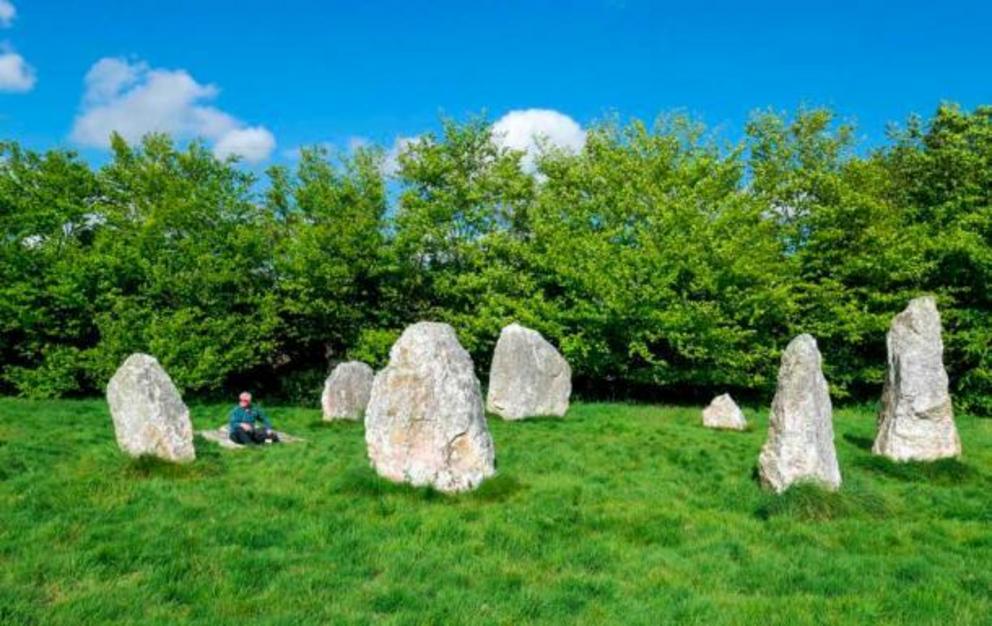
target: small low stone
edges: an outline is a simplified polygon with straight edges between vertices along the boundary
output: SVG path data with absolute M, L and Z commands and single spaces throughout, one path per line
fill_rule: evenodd
M 345 420 L 363 420 L 369 400 L 374 376 L 372 368 L 363 362 L 352 361 L 337 365 L 325 382 L 321 400 L 323 417 L 324 421 Z
M 702 412 L 703 425 L 709 428 L 720 429 L 745 430 L 747 426 L 745 416 L 729 394 L 725 393 L 714 398 L 710 404 Z
M 195 450 L 193 442 L 193 431 L 188 409 L 171 379 L 156 359 L 148 354 L 136 353 L 128 357 L 108 383 L 106 396 L 114 426 L 116 440 L 121 450 L 134 457 L 149 455 L 167 461 L 181 463 L 195 461 Z

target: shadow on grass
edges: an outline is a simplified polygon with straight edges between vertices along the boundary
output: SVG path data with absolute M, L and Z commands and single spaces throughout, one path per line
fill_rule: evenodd
M 567 421 L 574 421 L 574 417 L 570 420 L 563 416 L 545 415 L 547 416 L 532 416 L 517 420 L 505 419 L 494 413 L 486 413 L 487 421 L 496 422 L 503 422 L 510 423 L 521 426 L 530 425 L 551 425 L 556 426 L 564 424 Z
M 505 501 L 526 487 L 516 477 L 506 474 L 498 474 L 486 480 L 476 490 L 465 495 L 466 498 L 474 501 L 491 503 Z
M 881 456 L 872 456 L 856 460 L 857 465 L 869 471 L 905 482 L 923 482 L 941 485 L 959 485 L 970 481 L 976 477 L 977 473 L 973 468 L 957 459 L 950 458 L 929 462 L 897 462 Z
M 389 495 L 404 496 L 423 501 L 436 501 L 446 496 L 432 487 L 414 487 L 408 484 L 392 482 L 377 475 L 371 467 L 361 467 L 359 468 L 351 468 L 339 475 L 332 483 L 332 490 L 357 497 L 368 496 L 379 497 Z
M 784 517 L 804 521 L 827 521 L 849 516 L 855 511 L 850 501 L 842 493 L 829 491 L 818 485 L 811 483 L 800 483 L 791 487 L 782 494 L 766 493 L 762 502 L 756 510 L 755 515 L 758 519 L 767 520 L 778 517 Z
M 854 446 L 866 451 L 870 451 L 872 449 L 874 441 L 868 437 L 864 437 L 851 434 L 844 434 L 843 439 Z
M 218 475 L 224 473 L 224 461 L 217 446 L 211 442 L 204 440 L 200 437 L 195 437 L 194 442 L 196 454 L 196 460 L 188 463 L 175 463 L 163 460 L 155 456 L 147 455 L 125 461 L 125 470 L 129 475 L 139 478 L 194 479 Z
M 479 502 L 501 502 L 511 497 L 525 487 L 514 477 L 503 474 L 499 474 L 486 480 L 475 490 L 459 494 L 447 494 L 431 487 L 415 487 L 409 484 L 393 482 L 381 477 L 370 467 L 350 468 L 338 476 L 331 484 L 334 491 L 357 497 L 380 497 L 390 495 L 426 502 L 437 502 L 463 499 Z
M 719 427 L 710 427 L 706 426 L 700 422 L 697 426 L 707 432 L 722 434 L 727 433 L 752 433 L 757 430 L 756 426 L 751 422 L 746 423 L 743 428 Z
M 319 419 L 310 422 L 305 425 L 306 429 L 311 431 L 328 430 L 333 430 L 350 431 L 364 428 L 362 420 L 340 420 L 326 421 Z

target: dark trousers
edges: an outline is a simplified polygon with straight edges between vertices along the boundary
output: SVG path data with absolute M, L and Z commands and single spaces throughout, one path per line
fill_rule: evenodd
M 262 429 L 245 430 L 238 427 L 235 431 L 230 434 L 230 439 L 234 442 L 242 445 L 257 444 L 261 444 L 268 440 L 272 440 L 274 443 L 280 441 L 275 432 L 269 431 Z

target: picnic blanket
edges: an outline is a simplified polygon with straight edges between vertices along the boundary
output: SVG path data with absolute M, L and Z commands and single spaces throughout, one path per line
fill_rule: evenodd
M 224 448 L 231 449 L 236 449 L 250 447 L 233 442 L 229 437 L 229 427 L 226 423 L 216 429 L 195 431 L 205 439 L 216 443 Z M 289 444 L 302 442 L 306 440 L 288 434 L 281 431 L 275 431 L 280 440 L 280 444 L 273 444 L 271 445 Z M 261 444 L 257 447 L 263 447 L 268 444 Z

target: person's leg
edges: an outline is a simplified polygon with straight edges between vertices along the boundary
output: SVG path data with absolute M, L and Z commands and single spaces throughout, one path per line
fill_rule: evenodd
M 247 445 L 255 442 L 254 441 L 251 432 L 239 428 L 230 434 L 230 439 L 235 443 L 242 445 Z
M 254 429 L 251 434 L 252 442 L 257 444 L 261 444 L 265 442 L 267 437 L 265 429 Z

